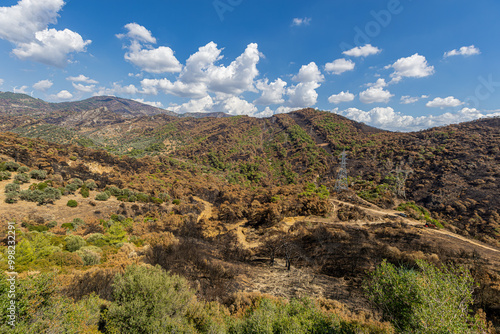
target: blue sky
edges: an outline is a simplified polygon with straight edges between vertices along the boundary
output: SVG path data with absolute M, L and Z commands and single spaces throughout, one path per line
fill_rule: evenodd
M 258 0 L 147 0 L 143 1 L 113 0 L 23 0 L 19 1 L 3 0 L 0 9 L 0 91 L 23 92 L 51 102 L 79 100 L 97 95 L 112 95 L 134 99 L 178 112 L 207 112 L 218 111 L 262 117 L 307 107 L 331 111 L 383 129 L 406 131 L 500 115 L 500 19 L 500 2 L 493 0 L 472 1 L 460 0 L 419 1 L 415 0 L 262 1 Z

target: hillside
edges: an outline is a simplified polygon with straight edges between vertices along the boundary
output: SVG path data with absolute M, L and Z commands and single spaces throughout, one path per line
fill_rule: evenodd
M 20 262 L 21 271 L 61 269 L 62 293 L 79 301 L 93 291 L 102 299 L 111 302 L 111 283 L 115 274 L 131 263 L 156 265 L 186 278 L 201 300 L 219 302 L 237 315 L 241 303 L 250 303 L 263 294 L 287 298 L 313 296 L 349 319 L 374 328 L 385 328 L 380 317 L 363 295 L 362 283 L 367 273 L 384 260 L 414 268 L 417 260 L 423 259 L 435 264 L 450 263 L 468 266 L 481 286 L 475 293 L 474 310 L 481 308 L 496 325 L 500 325 L 500 218 L 499 214 L 500 174 L 500 119 L 488 119 L 411 133 L 396 133 L 379 130 L 328 112 L 306 109 L 262 119 L 247 117 L 178 117 L 165 114 L 126 117 L 103 106 L 94 109 L 64 112 L 59 116 L 12 115 L 2 112 L 2 130 L 11 132 L 0 133 L 0 168 L 9 172 L 0 183 L 0 215 L 4 230 L 7 220 L 20 222 L 26 247 L 31 247 L 36 254 Z M 333 191 L 343 149 L 348 153 L 349 191 L 337 194 Z M 79 236 L 93 260 L 67 249 L 66 235 Z M 404 183 L 405 197 L 398 190 L 398 166 L 412 171 Z M 23 179 L 17 191 L 10 183 Z M 74 207 L 68 206 L 70 200 L 77 201 Z

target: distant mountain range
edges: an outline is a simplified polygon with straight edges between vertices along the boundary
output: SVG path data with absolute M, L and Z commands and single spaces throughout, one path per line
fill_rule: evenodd
M 197 113 L 178 114 L 174 112 L 152 106 L 132 100 L 110 96 L 98 96 L 80 101 L 71 102 L 51 103 L 38 99 L 32 97 L 28 95 L 8 92 L 0 92 L 0 112 L 7 115 L 16 116 L 46 117 L 50 114 L 54 114 L 58 115 L 75 112 L 80 112 L 104 108 L 108 111 L 119 115 L 125 117 L 150 116 L 159 114 L 180 117 L 228 117 L 229 115 L 222 113 L 211 113 L 207 114 Z

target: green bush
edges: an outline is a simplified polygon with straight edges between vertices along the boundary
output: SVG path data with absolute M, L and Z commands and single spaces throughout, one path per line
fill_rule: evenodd
M 58 200 L 61 198 L 61 194 L 60 190 L 57 189 L 49 186 L 50 187 L 46 187 L 43 191 L 44 195 L 44 203 L 52 203 L 56 200 Z
M 90 190 L 95 190 L 97 187 L 96 183 L 92 180 L 89 180 L 85 181 L 84 185 Z
M 303 192 L 298 195 L 300 197 L 308 197 L 317 196 L 321 199 L 327 199 L 330 195 L 329 191 L 328 190 L 325 185 L 320 185 L 322 186 L 318 187 L 313 183 L 308 183 L 305 188 Z
M 29 176 L 33 179 L 42 180 L 46 179 L 47 175 L 47 172 L 43 170 L 33 170 L 29 172 Z
M 107 201 L 109 198 L 110 197 L 108 193 L 104 192 L 102 192 L 100 193 L 95 196 L 95 200 L 100 201 Z
M 23 167 L 19 167 L 17 170 L 18 173 L 27 173 L 29 172 L 29 168 L 25 166 L 21 166 Z
M 84 184 L 82 180 L 78 178 L 73 178 L 71 179 L 70 179 L 69 183 L 71 184 L 75 184 L 79 188 Z
M 12 204 L 17 202 L 19 198 L 19 193 L 17 192 L 8 192 L 7 194 L 6 192 L 5 202 L 9 204 Z
M 65 187 L 65 191 L 70 194 L 72 194 L 79 188 L 78 184 L 74 183 L 68 183 Z
M 20 166 L 21 165 L 15 162 L 9 161 L 7 162 L 5 162 L 4 166 L 3 164 L 3 169 L 8 171 L 12 171 L 14 172 L 18 170 Z
M 134 196 L 136 196 L 137 200 L 138 201 L 146 203 L 150 201 L 150 196 L 144 193 L 138 193 Z
M 0 315 L 0 333 L 25 334 L 48 333 L 98 333 L 98 328 L 101 300 L 94 295 L 87 296 L 76 302 L 58 293 L 59 287 L 54 274 L 41 273 L 36 275 L 29 275 L 25 278 L 19 278 L 15 281 L 17 286 L 15 298 L 17 312 L 15 327 L 8 325 L 8 312 L 2 311 Z M 6 309 L 10 301 L 9 290 L 10 284 L 7 280 L 7 276 L 3 274 L 0 277 L 0 305 Z
M 153 197 L 150 198 L 151 202 L 151 203 L 158 204 L 162 204 L 163 202 L 164 201 L 159 198 Z
M 95 245 L 93 246 L 101 247 L 107 245 L 108 245 L 108 243 L 104 235 L 100 233 L 93 233 L 89 235 L 88 235 L 86 240 L 88 244 Z
M 113 282 L 113 294 L 114 302 L 109 307 L 106 316 L 107 323 L 106 328 L 108 332 L 127 333 L 193 333 L 197 332 L 188 323 L 186 317 L 189 305 L 193 301 L 194 295 L 185 279 L 175 275 L 170 275 L 158 266 L 154 267 L 132 265 L 127 267 L 124 273 L 116 275 Z
M 78 250 L 86 245 L 86 241 L 81 236 L 73 235 L 69 235 L 65 237 L 66 249 L 70 252 L 74 252 Z
M 16 192 L 20 191 L 20 187 L 19 184 L 11 183 L 12 184 L 7 184 L 5 187 L 5 193 L 12 192 Z
M 474 281 L 469 271 L 460 267 L 438 267 L 421 260 L 417 260 L 418 269 L 398 268 L 385 261 L 371 274 L 370 280 L 365 282 L 365 290 L 371 302 L 375 304 L 382 311 L 384 319 L 390 321 L 396 328 L 398 332 L 430 334 L 439 333 L 483 333 L 480 328 L 482 322 L 470 316 L 470 307 L 473 302 Z
M 75 218 L 72 220 L 72 224 L 75 230 L 78 229 L 78 228 L 86 225 L 83 219 L 79 218 Z
M 120 196 L 124 195 L 123 194 L 122 190 L 115 186 L 108 186 L 106 189 L 107 192 L 109 192 L 109 194 L 116 197 Z
M 21 200 L 36 202 L 40 204 L 52 203 L 56 200 L 61 198 L 61 194 L 59 190 L 51 187 L 47 187 L 42 191 L 38 189 L 32 190 L 24 190 L 19 193 L 19 196 Z
M 60 226 L 63 228 L 69 230 L 74 230 L 74 225 L 71 223 L 64 223 Z
M 44 225 L 28 225 L 27 227 L 29 231 L 44 232 L 45 232 L 49 230 L 49 227 L 48 227 Z
M 7 180 L 11 178 L 11 173 L 7 171 L 0 171 L 0 181 L 5 180 Z
M 99 248 L 95 246 L 84 246 L 86 247 L 81 247 L 76 253 L 82 258 L 83 262 L 83 264 L 87 266 L 99 264 L 101 260 L 101 256 L 102 250 Z
M 80 193 L 83 198 L 88 198 L 90 194 L 89 188 L 84 184 L 80 189 Z
M 78 206 L 78 202 L 75 200 L 70 200 L 67 202 L 67 206 L 70 207 L 76 207 Z
M 182 202 L 178 199 L 174 199 L 172 202 L 172 204 L 177 205 L 178 205 Z
M 46 225 L 49 229 L 52 228 L 56 227 L 58 225 L 57 221 L 51 221 L 47 223 L 46 224 Z
M 30 178 L 28 174 L 24 173 L 19 173 L 21 174 L 17 174 L 13 179 L 19 183 L 28 183 L 30 180 Z

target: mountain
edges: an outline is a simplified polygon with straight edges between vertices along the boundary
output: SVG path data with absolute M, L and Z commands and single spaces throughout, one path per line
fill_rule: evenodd
M 142 116 L 148 116 L 162 114 L 171 116 L 188 117 L 228 117 L 229 115 L 219 112 L 205 114 L 201 113 L 194 113 L 178 114 L 174 112 L 159 108 L 136 101 L 112 96 L 98 96 L 79 101 L 72 102 L 50 103 L 34 98 L 29 95 L 9 92 L 0 92 L 0 113 L 6 114 L 12 116 L 28 116 L 44 118 L 52 114 L 59 116 L 65 115 L 69 113 L 78 113 L 86 111 L 105 108 L 106 110 L 126 118 Z
M 498 210 L 500 206 L 500 170 L 499 159 L 500 118 L 486 119 L 411 133 L 398 133 L 380 130 L 348 119 L 339 115 L 312 109 L 305 109 L 264 119 L 251 118 L 247 116 L 225 117 L 220 114 L 199 118 L 175 115 L 134 101 L 111 97 L 96 97 L 79 102 L 51 104 L 24 95 L 4 93 L 3 104 L 19 112 L 2 111 L 2 131 L 10 131 L 31 138 L 39 138 L 62 144 L 74 144 L 91 148 L 104 149 L 110 153 L 135 157 L 150 156 L 170 157 L 205 166 L 226 175 L 229 181 L 238 183 L 287 184 L 313 181 L 333 188 L 339 165 L 339 157 L 343 149 L 347 151 L 350 182 L 352 188 L 365 199 L 388 209 L 398 204 L 402 197 L 430 210 L 432 219 L 451 224 L 462 234 L 475 236 L 488 243 L 500 244 L 500 218 Z M 409 171 L 403 189 L 398 189 L 398 181 L 403 175 L 397 168 Z
M 117 100 L 106 105 L 82 104 L 74 110 L 49 108 L 49 103 L 16 94 L 20 101 L 10 103 L 11 112 L 0 112 L 0 177 L 0 216 L 3 221 L 19 221 L 20 254 L 18 272 L 61 270 L 60 292 L 78 302 L 92 293 L 112 304 L 113 278 L 130 264 L 158 265 L 170 272 L 186 278 L 200 300 L 213 302 L 214 307 L 228 307 L 230 314 L 238 314 L 264 296 L 293 298 L 311 296 L 327 309 L 344 312 L 343 317 L 377 329 L 386 328 L 363 294 L 363 283 L 368 273 L 384 260 L 408 268 L 417 268 L 417 260 L 424 260 L 437 265 L 450 263 L 469 267 L 480 287 L 475 290 L 474 310 L 483 309 L 488 319 L 500 326 L 500 118 L 486 119 L 411 133 L 397 133 L 377 129 L 329 112 L 305 109 L 261 119 L 246 116 L 224 117 L 180 117 L 167 114 L 137 115 L 111 108 L 125 104 Z M 334 192 L 340 164 L 340 154 L 346 150 L 349 191 Z M 74 240 L 85 246 L 74 252 L 67 246 Z

